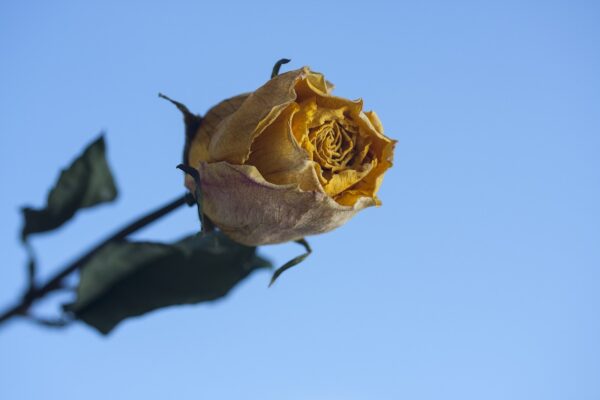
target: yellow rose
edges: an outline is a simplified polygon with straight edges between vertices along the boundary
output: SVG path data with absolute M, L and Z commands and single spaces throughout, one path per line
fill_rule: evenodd
M 296 240 L 308 235 L 326 232 L 341 226 L 360 210 L 366 207 L 381 204 L 376 194 L 386 170 L 391 167 L 395 141 L 384 136 L 382 125 L 375 112 L 362 112 L 362 100 L 354 101 L 332 96 L 332 86 L 323 76 L 304 67 L 275 77 L 251 94 L 240 95 L 221 102 L 208 112 L 187 145 L 187 164 L 199 171 L 203 201 L 203 212 L 218 227 L 230 237 L 240 243 L 254 246 Z M 191 191 L 194 187 L 194 181 L 186 178 L 186 184 Z

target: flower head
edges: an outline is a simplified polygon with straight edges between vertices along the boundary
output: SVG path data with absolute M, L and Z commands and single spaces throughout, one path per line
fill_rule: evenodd
M 320 74 L 305 67 L 275 77 L 253 93 L 240 95 L 221 102 L 209 111 L 188 145 L 187 163 L 199 171 L 203 195 L 203 212 L 221 229 L 236 241 L 250 245 L 284 242 L 331 230 L 343 224 L 358 211 L 366 207 L 381 204 L 376 195 L 386 170 L 392 166 L 393 149 L 395 142 L 384 135 L 382 125 L 375 112 L 363 112 L 362 100 L 353 101 L 331 95 L 333 86 Z M 187 186 L 191 189 L 195 183 L 187 179 Z

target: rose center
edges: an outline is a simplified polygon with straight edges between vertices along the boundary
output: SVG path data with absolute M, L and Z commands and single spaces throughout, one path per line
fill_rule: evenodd
M 333 173 L 343 169 L 349 164 L 353 157 L 356 139 L 359 131 L 353 126 L 349 124 L 343 124 L 337 121 L 329 121 L 318 127 L 310 129 L 308 137 L 314 149 L 314 158 L 319 164 L 325 172 Z

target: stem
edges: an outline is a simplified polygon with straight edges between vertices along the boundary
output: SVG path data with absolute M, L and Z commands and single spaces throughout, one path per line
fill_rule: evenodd
M 132 222 L 104 240 L 50 278 L 45 284 L 32 288 L 25 293 L 20 303 L 0 314 L 0 324 L 15 316 L 26 315 L 29 309 L 34 302 L 51 292 L 61 288 L 63 280 L 68 276 L 81 268 L 96 254 L 104 247 L 110 243 L 117 241 L 123 240 L 130 235 L 166 215 L 185 204 L 195 204 L 193 197 L 188 193 L 145 215 Z

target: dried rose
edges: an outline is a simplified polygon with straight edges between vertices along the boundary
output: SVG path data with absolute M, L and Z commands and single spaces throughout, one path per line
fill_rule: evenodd
M 391 167 L 395 141 L 384 136 L 382 124 L 374 112 L 362 112 L 362 100 L 353 101 L 331 95 L 332 86 L 323 76 L 304 67 L 275 77 L 253 93 L 240 95 L 226 100 L 209 110 L 194 134 L 190 136 L 186 148 L 188 166 L 198 169 L 203 197 L 203 212 L 218 227 L 234 240 L 247 245 L 262 245 L 296 240 L 308 235 L 326 232 L 341 226 L 360 210 L 366 207 L 381 204 L 376 195 L 386 170 Z M 194 190 L 194 181 L 186 178 L 186 185 L 190 190 Z

